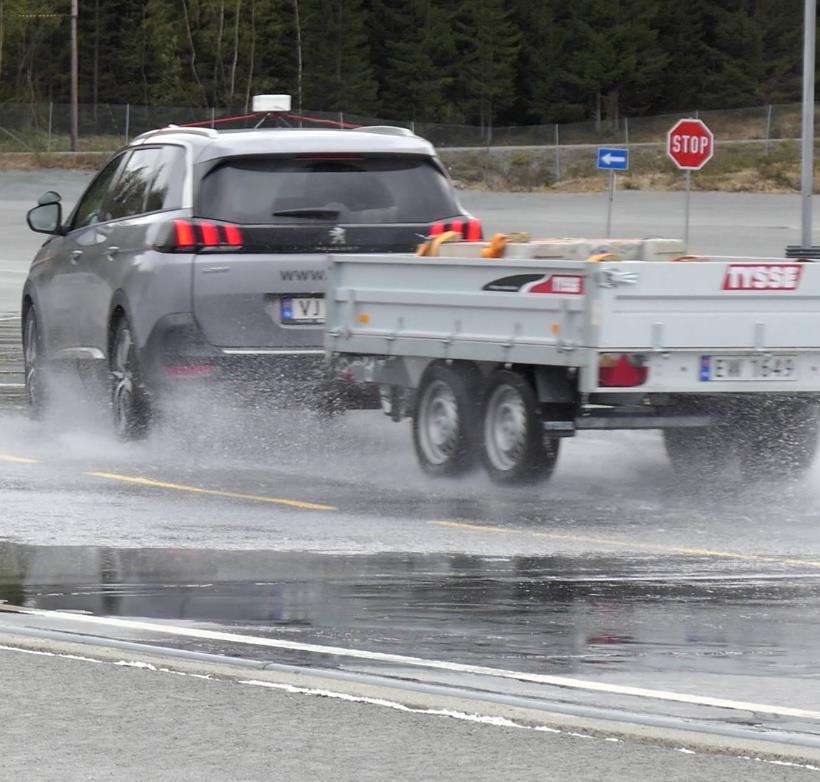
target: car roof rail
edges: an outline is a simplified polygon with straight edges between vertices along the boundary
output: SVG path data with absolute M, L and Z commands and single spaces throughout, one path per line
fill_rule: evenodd
M 178 126 L 173 124 L 165 127 L 148 131 L 136 137 L 133 141 L 143 141 L 160 134 L 183 133 L 189 133 L 210 138 L 217 138 L 219 135 L 218 131 L 211 128 L 201 127 Z
M 377 125 L 373 126 L 361 126 L 355 130 L 386 135 L 391 135 L 407 137 L 412 137 L 416 135 L 409 129 L 399 126 Z

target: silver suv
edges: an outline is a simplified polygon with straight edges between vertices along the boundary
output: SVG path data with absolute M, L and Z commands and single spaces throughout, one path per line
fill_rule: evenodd
M 480 239 L 481 225 L 461 208 L 431 144 L 397 127 L 344 130 L 262 129 L 231 131 L 173 127 L 144 134 L 116 155 L 93 180 L 64 223 L 59 194 L 47 192 L 27 215 L 30 228 L 51 235 L 34 258 L 23 292 L 22 315 L 27 394 L 34 415 L 41 413 L 49 401 L 49 366 L 71 364 L 98 378 L 112 404 L 115 431 L 123 440 L 145 436 L 166 390 L 186 383 L 274 393 L 292 403 L 328 403 L 336 391 L 326 377 L 322 351 L 326 254 L 332 253 L 413 251 L 423 238 L 446 229 L 460 231 L 466 239 Z M 345 407 L 370 403 L 366 400 L 345 399 Z

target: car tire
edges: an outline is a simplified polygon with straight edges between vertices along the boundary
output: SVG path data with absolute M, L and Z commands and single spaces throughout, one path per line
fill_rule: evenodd
M 45 368 L 45 354 L 36 309 L 32 304 L 26 311 L 23 332 L 24 373 L 25 392 L 31 417 L 36 420 L 40 420 L 45 414 L 48 404 L 48 392 Z
M 477 372 L 472 366 L 435 364 L 425 372 L 417 393 L 412 417 L 413 441 L 418 461 L 423 471 L 433 477 L 456 476 L 468 472 L 475 466 L 477 445 L 477 403 L 478 391 Z
M 482 413 L 482 460 L 489 476 L 496 483 L 510 485 L 532 483 L 548 479 L 555 469 L 560 449 L 560 439 L 544 437 L 542 417 L 535 392 L 530 382 L 519 373 L 508 370 L 498 370 L 490 377 L 483 396 Z
M 151 428 L 152 418 L 151 400 L 143 382 L 138 353 L 127 317 L 122 316 L 114 323 L 109 360 L 109 379 L 114 433 L 120 441 L 131 441 L 143 439 L 148 436 Z

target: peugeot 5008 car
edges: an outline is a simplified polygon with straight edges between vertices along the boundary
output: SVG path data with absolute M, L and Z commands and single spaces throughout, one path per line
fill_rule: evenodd
M 64 221 L 59 194 L 47 192 L 27 215 L 30 228 L 51 235 L 34 258 L 24 288 L 21 313 L 27 395 L 33 414 L 41 414 L 49 400 L 48 368 L 55 364 L 84 368 L 84 377 L 99 377 L 112 406 L 114 431 L 122 440 L 146 436 L 165 391 L 186 382 L 239 390 L 266 388 L 295 403 L 324 398 L 328 385 L 322 347 L 326 258 L 329 253 L 412 252 L 425 237 L 449 228 L 471 240 L 481 238 L 481 225 L 462 209 L 431 144 L 401 128 L 376 127 L 353 130 L 261 129 L 231 131 L 171 127 L 141 135 L 105 164 Z

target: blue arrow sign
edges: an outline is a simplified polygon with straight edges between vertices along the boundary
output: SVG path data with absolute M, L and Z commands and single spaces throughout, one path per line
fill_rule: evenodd
M 629 166 L 629 150 L 616 148 L 598 148 L 597 153 L 597 169 L 604 170 L 614 170 L 619 171 L 628 170 Z

